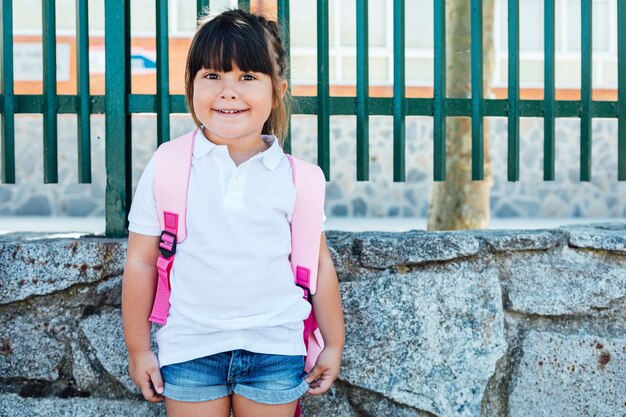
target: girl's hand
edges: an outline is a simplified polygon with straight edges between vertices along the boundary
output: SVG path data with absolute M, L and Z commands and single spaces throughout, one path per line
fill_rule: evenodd
M 305 380 L 310 384 L 310 389 L 306 392 L 311 395 L 320 395 L 326 392 L 337 378 L 339 372 L 342 353 L 342 349 L 334 348 L 326 346 L 322 351 L 319 356 L 315 365 L 311 370 Z
M 146 401 L 153 402 L 158 402 L 163 401 L 164 397 L 162 395 L 164 385 L 161 376 L 158 359 L 152 351 L 139 352 L 129 353 L 129 373 L 132 380 L 141 390 Z

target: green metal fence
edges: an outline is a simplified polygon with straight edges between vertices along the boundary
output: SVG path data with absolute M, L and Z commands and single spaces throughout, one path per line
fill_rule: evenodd
M 331 115 L 357 115 L 357 181 L 369 180 L 368 115 L 393 115 L 394 181 L 405 181 L 405 116 L 433 116 L 434 181 L 446 180 L 445 129 L 447 117 L 472 117 L 472 179 L 483 179 L 483 121 L 486 116 L 508 117 L 508 181 L 519 180 L 519 117 L 544 117 L 544 180 L 555 180 L 555 117 L 581 118 L 580 153 L 581 181 L 589 181 L 591 174 L 591 118 L 618 118 L 618 181 L 626 181 L 626 1 L 617 1 L 618 41 L 618 101 L 593 101 L 591 96 L 592 0 L 581 0 L 581 75 L 581 100 L 555 100 L 555 0 L 545 0 L 545 88 L 543 100 L 521 100 L 519 89 L 519 0 L 508 0 L 509 83 L 507 99 L 483 99 L 482 0 L 471 0 L 471 46 L 472 98 L 446 98 L 445 0 L 434 0 L 434 93 L 432 98 L 405 98 L 404 30 L 405 26 L 404 0 L 393 0 L 394 18 L 394 81 L 392 98 L 368 97 L 368 0 L 357 0 L 357 97 L 331 97 L 329 87 L 329 13 L 327 1 L 317 0 L 318 78 L 316 97 L 294 97 L 298 114 L 316 114 L 318 119 L 318 163 L 328 179 L 330 175 L 329 119 Z M 90 95 L 89 88 L 87 0 L 76 1 L 78 91 L 77 95 L 56 95 L 55 0 L 42 0 L 43 9 L 44 93 L 40 95 L 14 95 L 12 1 L 4 0 L 1 7 L 0 75 L 2 79 L 0 100 L 2 153 L 2 182 L 15 183 L 14 114 L 42 114 L 44 123 L 44 183 L 57 183 L 57 115 L 70 113 L 78 116 L 78 169 L 80 182 L 91 182 L 89 118 L 91 114 L 106 114 L 106 235 L 119 236 L 126 234 L 126 219 L 131 196 L 131 113 L 157 113 L 158 144 L 170 139 L 169 114 L 187 112 L 184 95 L 169 95 L 168 62 L 168 27 L 167 0 L 156 0 L 157 52 L 157 93 L 153 95 L 130 94 L 130 0 L 105 1 L 105 80 L 106 96 Z M 278 0 L 278 18 L 287 28 L 289 21 L 289 0 Z M 198 13 L 208 6 L 208 0 L 197 0 Z M 239 1 L 240 8 L 249 9 L 250 1 Z M 289 136 L 284 147 L 289 151 L 291 142 Z M 289 40 L 284 34 L 288 52 Z

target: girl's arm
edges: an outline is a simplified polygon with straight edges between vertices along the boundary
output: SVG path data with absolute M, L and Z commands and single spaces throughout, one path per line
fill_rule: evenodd
M 336 271 L 326 243 L 325 233 L 321 233 L 321 239 L 318 272 L 318 284 L 316 294 L 312 297 L 312 301 L 315 314 L 325 346 L 318 359 L 316 364 L 305 380 L 310 383 L 311 388 L 308 393 L 314 395 L 318 395 L 327 391 L 338 376 L 345 339 L 345 327 L 338 281 Z
M 122 294 L 122 316 L 125 340 L 126 345 L 129 355 L 129 372 L 132 380 L 139 386 L 145 399 L 152 402 L 158 402 L 164 398 L 158 393 L 162 392 L 163 386 L 158 361 L 156 357 L 150 348 L 151 328 L 149 318 L 156 290 L 157 276 L 156 264 L 159 254 L 159 236 L 148 236 L 130 232 L 129 234 L 127 254 L 123 277 Z

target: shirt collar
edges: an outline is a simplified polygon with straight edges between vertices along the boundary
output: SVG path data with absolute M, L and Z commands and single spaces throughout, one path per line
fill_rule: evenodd
M 263 164 L 270 170 L 275 169 L 278 165 L 283 154 L 283 151 L 277 138 L 275 135 L 268 135 L 262 134 L 260 138 L 268 144 L 271 144 L 269 148 L 261 153 Z M 199 159 L 215 149 L 222 148 L 227 152 L 227 148 L 226 145 L 217 145 L 207 139 L 198 128 L 194 140 L 193 158 Z

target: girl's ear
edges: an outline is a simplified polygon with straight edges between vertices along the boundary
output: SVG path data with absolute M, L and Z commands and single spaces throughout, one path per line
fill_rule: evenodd
M 284 79 L 279 82 L 278 91 L 280 95 L 280 100 L 282 100 L 286 92 L 288 87 L 288 82 Z M 274 100 L 274 103 L 273 108 L 275 108 L 279 105 L 278 100 Z
M 286 92 L 288 87 L 288 82 L 284 79 L 280 81 L 279 89 L 280 93 L 281 100 L 283 98 Z

